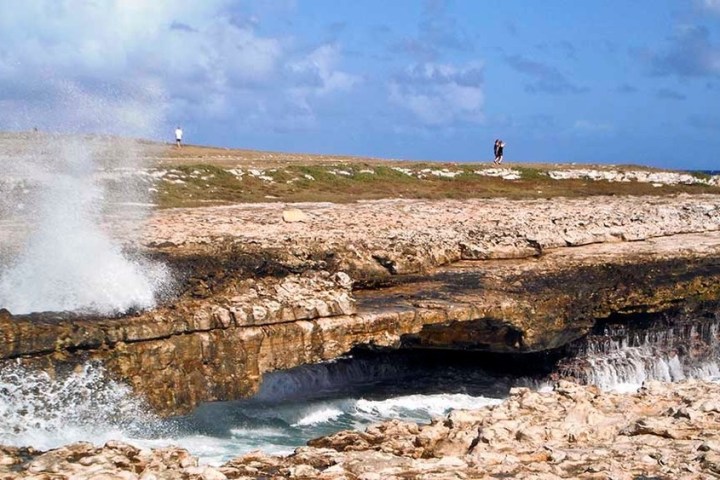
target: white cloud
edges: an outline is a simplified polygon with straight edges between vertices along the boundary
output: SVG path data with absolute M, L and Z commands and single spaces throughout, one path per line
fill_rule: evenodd
M 327 44 L 321 46 L 314 50 L 307 56 L 289 65 L 289 68 L 293 73 L 305 76 L 315 77 L 316 81 L 314 88 L 310 89 L 312 94 L 321 95 L 335 91 L 346 91 L 350 89 L 361 81 L 360 77 L 336 70 L 335 66 L 338 62 L 340 57 L 340 50 L 338 46 L 334 44 Z
M 245 21 L 238 20 L 238 3 L 230 0 L 26 0 L 22 2 L 0 2 L 0 100 L 5 114 L 0 121 L 0 128 L 39 126 L 52 129 L 77 121 L 76 115 L 66 109 L 74 98 L 85 98 L 87 103 L 101 104 L 99 108 L 120 108 L 125 118 L 139 118 L 137 114 L 129 115 L 127 105 L 134 102 L 149 111 L 164 111 L 170 119 L 189 118 L 228 119 L 239 111 L 256 120 L 264 112 L 280 109 L 267 106 L 301 95 L 311 109 L 312 98 L 333 92 L 346 91 L 357 82 L 357 78 L 333 67 L 339 62 L 339 47 L 321 47 L 302 58 L 292 54 L 291 39 L 263 36 L 257 32 L 258 18 L 249 15 Z M 317 86 L 297 86 L 284 78 L 284 64 L 300 70 L 314 70 L 323 82 Z M 102 129 L 108 115 L 100 115 L 94 126 L 85 122 L 86 129 Z
M 396 105 L 411 112 L 420 123 L 427 126 L 446 126 L 459 122 L 480 122 L 484 120 L 483 108 L 484 98 L 481 64 L 471 64 L 462 68 L 444 64 L 425 63 L 408 69 L 389 84 L 390 101 Z
M 277 121 L 274 128 L 281 130 L 288 130 L 307 129 L 313 127 L 317 120 L 312 104 L 314 100 L 334 93 L 347 92 L 351 90 L 362 82 L 361 77 L 344 72 L 338 69 L 337 65 L 341 58 L 339 45 L 334 44 L 325 44 L 318 47 L 305 56 L 288 63 L 286 67 L 286 75 L 290 82 L 288 89 L 284 118 Z

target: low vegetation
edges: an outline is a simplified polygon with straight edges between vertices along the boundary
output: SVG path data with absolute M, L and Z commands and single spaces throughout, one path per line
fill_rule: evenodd
M 248 202 L 349 202 L 387 198 L 457 199 L 502 197 L 511 199 L 611 195 L 661 195 L 681 193 L 720 193 L 720 176 L 699 172 L 669 172 L 637 165 L 519 164 L 509 159 L 500 168 L 487 159 L 471 163 L 412 162 L 390 159 L 261 151 L 185 145 L 181 148 L 156 142 L 105 136 L 80 136 L 80 141 L 89 141 L 106 176 L 111 174 L 110 182 L 120 182 L 121 191 L 137 187 L 151 191 L 159 208 L 188 207 Z M 11 159 L 38 155 L 38 145 L 66 137 L 26 132 L 16 133 L 0 132 L 0 149 Z M 10 175 L 0 179 L 0 194 L 7 196 L 24 196 L 29 186 Z M 125 185 L 126 175 L 138 175 L 142 181 L 132 186 Z M 10 207 L 11 203 L 0 201 L 0 213 Z M 133 161 L 125 162 L 129 150 Z
M 166 164 L 163 170 L 157 172 L 161 180 L 156 184 L 158 204 L 161 208 L 184 207 L 242 202 L 347 202 L 385 198 L 461 199 L 503 197 L 512 198 L 543 198 L 561 196 L 573 197 L 599 195 L 660 195 L 676 193 L 720 193 L 720 188 L 702 183 L 686 184 L 663 184 L 644 182 L 615 182 L 582 178 L 552 179 L 544 168 L 512 165 L 502 169 L 479 164 L 437 164 L 402 162 L 373 163 L 358 161 L 354 162 L 279 165 L 266 168 L 244 166 L 232 168 L 207 163 L 172 165 Z

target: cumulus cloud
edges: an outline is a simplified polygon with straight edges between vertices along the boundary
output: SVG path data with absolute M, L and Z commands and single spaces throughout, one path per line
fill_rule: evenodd
M 442 59 L 449 54 L 456 58 L 458 53 L 468 52 L 474 50 L 474 41 L 451 12 L 449 0 L 425 0 L 415 34 L 405 36 L 390 44 L 391 52 L 410 56 L 414 62 L 394 75 L 388 83 L 388 99 L 391 105 L 410 115 L 408 124 L 404 126 L 413 129 L 418 127 L 449 128 L 465 122 L 477 123 L 484 121 L 484 85 L 483 66 L 479 61 L 461 62 L 449 62 Z M 394 128 L 401 128 L 396 122 Z
M 484 119 L 483 112 L 484 99 L 482 65 L 476 64 L 459 67 L 447 64 L 423 63 L 408 68 L 390 83 L 390 102 L 412 113 L 417 121 L 426 126 L 446 126 L 459 122 L 480 122 Z
M 340 55 L 337 49 L 323 47 L 304 56 L 290 47 L 291 40 L 260 35 L 257 30 L 258 18 L 239 14 L 239 4 L 230 0 L 152 0 L 94 0 L 27 0 L 23 2 L 0 2 L 0 93 L 0 101 L 5 112 L 0 128 L 31 126 L 29 122 L 48 128 L 58 129 L 77 120 L 66 108 L 67 98 L 82 97 L 101 108 L 127 110 L 127 105 L 145 106 L 148 111 L 162 112 L 173 118 L 227 119 L 241 110 L 250 118 L 258 119 L 298 92 L 286 72 L 285 65 L 319 79 L 317 84 L 301 87 L 303 97 L 308 103 L 313 96 L 346 89 L 353 85 L 353 76 L 334 69 Z M 89 129 L 102 130 L 106 119 L 102 114 L 94 126 L 89 119 L 82 124 Z M 119 112 L 128 119 L 142 115 Z
M 720 46 L 711 42 L 709 30 L 703 26 L 681 25 L 670 39 L 670 43 L 664 51 L 650 54 L 652 73 L 662 76 L 673 75 L 687 77 L 720 76 Z
M 293 77 L 305 80 L 298 82 L 296 90 L 301 91 L 306 95 L 316 95 L 321 96 L 336 91 L 347 91 L 360 82 L 361 77 L 337 70 L 336 66 L 340 57 L 340 48 L 335 44 L 326 44 L 317 48 L 305 57 L 290 63 L 287 67 Z
M 336 44 L 326 44 L 318 47 L 305 56 L 287 64 L 285 70 L 286 76 L 290 81 L 285 109 L 290 116 L 281 121 L 282 125 L 274 127 L 283 131 L 310 128 L 316 123 L 316 117 L 311 105 L 314 100 L 338 92 L 348 92 L 362 82 L 362 77 L 338 70 L 337 65 L 340 60 L 340 47 Z
M 519 55 L 514 55 L 505 57 L 505 59 L 509 66 L 532 79 L 531 83 L 527 84 L 525 88 L 528 92 L 533 93 L 564 94 L 574 94 L 586 92 L 587 88 L 578 86 L 570 82 L 564 74 L 559 71 L 556 67 L 540 62 L 528 59 Z

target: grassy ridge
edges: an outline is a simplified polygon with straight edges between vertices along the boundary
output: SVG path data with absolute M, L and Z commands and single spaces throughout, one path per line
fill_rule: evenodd
M 561 196 L 573 197 L 599 195 L 660 195 L 684 192 L 689 193 L 720 193 L 720 188 L 699 184 L 654 186 L 649 183 L 596 181 L 584 179 L 553 180 L 540 168 L 512 166 L 520 175 L 518 179 L 507 179 L 480 175 L 475 172 L 482 167 L 476 164 L 448 164 L 402 163 L 403 167 L 387 164 L 355 162 L 331 164 L 291 164 L 260 170 L 245 167 L 241 169 L 227 169 L 204 163 L 195 164 L 165 165 L 169 172 L 158 184 L 158 203 L 161 208 L 183 207 L 244 202 L 266 202 L 271 201 L 294 202 L 318 201 L 339 202 L 386 198 L 456 199 L 506 197 L 511 198 L 543 198 Z
M 679 193 L 720 193 L 720 187 L 700 184 L 660 185 L 636 181 L 618 182 L 584 179 L 554 180 L 548 176 L 548 171 L 591 170 L 595 173 L 660 174 L 662 170 L 640 165 L 609 165 L 516 163 L 511 160 L 502 166 L 517 173 L 516 178 L 498 178 L 477 173 L 492 166 L 489 161 L 478 158 L 477 163 L 431 163 L 339 155 L 277 152 L 188 145 L 178 148 L 164 143 L 107 136 L 75 135 L 80 142 L 90 141 L 100 166 L 124 165 L 127 151 L 136 159 L 144 182 L 139 185 L 155 193 L 156 202 L 161 208 L 186 207 L 243 202 L 295 202 L 312 201 L 349 202 L 366 199 L 395 198 L 457 199 L 502 197 L 509 198 L 543 198 L 561 196 L 573 197 L 599 195 L 661 195 Z M 10 159 L 39 154 L 38 146 L 73 136 L 26 132 L 0 132 L 0 151 Z M 692 181 L 707 182 L 712 178 L 705 173 L 693 172 L 686 176 Z M 43 154 L 53 154 L 51 148 Z

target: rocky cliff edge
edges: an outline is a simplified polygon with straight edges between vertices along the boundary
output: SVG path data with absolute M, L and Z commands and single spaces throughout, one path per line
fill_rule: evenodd
M 55 375 L 86 361 L 100 361 L 113 377 L 131 385 L 156 411 L 166 414 L 185 412 L 204 401 L 226 400 L 253 395 L 264 373 L 337 358 L 356 347 L 469 349 L 518 354 L 556 349 L 588 333 L 598 319 L 625 314 L 692 308 L 720 299 L 720 195 L 682 195 L 663 197 L 607 197 L 513 201 L 499 199 L 455 201 L 391 200 L 347 204 L 251 205 L 158 211 L 139 232 L 120 223 L 108 226 L 123 234 L 128 248 L 164 261 L 176 271 L 177 288 L 155 309 L 112 318 L 54 313 L 20 316 L 0 311 L 0 360 L 42 368 Z M 301 212 L 283 216 L 291 208 Z

